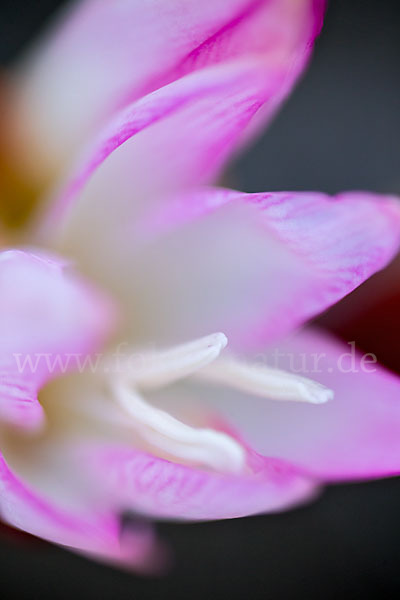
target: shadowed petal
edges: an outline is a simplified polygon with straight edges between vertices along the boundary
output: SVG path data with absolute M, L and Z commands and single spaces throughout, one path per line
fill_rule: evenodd
M 1 325 L 0 354 L 0 419 L 22 427 L 33 428 L 40 426 L 43 420 L 43 411 L 37 399 L 37 392 L 46 381 L 62 373 L 79 368 L 78 360 L 84 361 L 106 338 L 114 321 L 113 312 L 108 301 L 82 281 L 76 279 L 60 259 L 42 254 L 15 250 L 0 253 L 0 321 Z

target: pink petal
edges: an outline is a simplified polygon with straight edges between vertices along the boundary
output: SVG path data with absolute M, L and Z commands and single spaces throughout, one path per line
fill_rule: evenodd
M 112 494 L 118 507 L 137 511 L 158 518 L 171 518 L 188 520 L 209 520 L 240 517 L 263 512 L 273 512 L 283 510 L 310 499 L 316 492 L 316 486 L 311 479 L 302 476 L 291 466 L 282 460 L 261 458 L 253 454 L 253 470 L 240 476 L 223 475 L 174 463 L 124 446 L 105 446 L 90 449 L 94 477 L 103 486 L 105 494 Z
M 121 537 L 120 525 L 118 517 L 98 514 L 94 511 L 89 511 L 78 513 L 63 510 L 45 499 L 39 496 L 16 477 L 9 467 L 0 452 L 0 508 L 1 518 L 10 525 L 47 540 L 109 562 L 143 570 L 148 570 L 157 567 L 154 543 L 151 532 L 142 528 L 140 532 Z
M 80 198 L 85 187 L 96 196 L 103 187 L 105 172 L 113 186 L 113 196 L 118 203 L 125 188 L 130 195 L 130 202 L 135 205 L 138 201 L 163 196 L 215 178 L 226 160 L 234 151 L 251 119 L 265 103 L 273 102 L 277 91 L 284 82 L 285 74 L 275 66 L 271 67 L 260 60 L 251 60 L 214 66 L 186 76 L 140 99 L 118 113 L 80 159 L 64 187 L 56 197 L 47 220 L 47 235 L 54 235 L 70 214 L 80 208 Z
M 106 338 L 114 321 L 113 312 L 109 303 L 84 282 L 76 279 L 60 259 L 39 253 L 11 250 L 0 253 L 0 327 L 1 331 L 0 348 L 0 419 L 22 427 L 37 427 L 43 423 L 43 411 L 37 399 L 37 392 L 46 381 L 62 373 L 79 368 L 78 360 L 84 361 Z
M 272 193 L 246 195 L 235 191 L 206 189 L 179 199 L 161 202 L 161 207 L 145 210 L 131 205 L 128 197 L 119 197 L 121 204 L 116 208 L 116 198 L 103 189 L 102 211 L 96 214 L 91 210 L 72 226 L 70 247 L 84 263 L 86 270 L 122 299 L 126 308 L 127 325 L 137 341 L 166 344 L 179 340 L 194 339 L 213 331 L 222 331 L 227 335 L 230 347 L 258 346 L 296 327 L 342 298 L 374 273 L 385 266 L 397 251 L 400 243 L 400 212 L 397 200 L 366 193 L 354 192 L 331 197 L 315 192 Z M 99 232 L 87 238 L 87 229 Z
M 332 401 L 318 406 L 301 403 L 271 402 L 239 393 L 229 392 L 215 388 L 211 396 L 210 390 L 193 401 L 210 403 L 221 415 L 225 415 L 257 451 L 268 456 L 278 456 L 296 465 L 302 472 L 327 481 L 335 481 L 393 476 L 400 474 L 400 379 L 373 362 L 373 358 L 367 355 L 364 359 L 349 346 L 317 331 L 304 331 L 257 356 L 260 361 L 310 377 L 334 390 L 335 396 Z
M 41 148 L 46 162 L 54 165 L 66 156 L 114 110 L 190 72 L 215 64 L 242 57 L 258 55 L 286 72 L 287 82 L 276 98 L 276 104 L 287 94 L 307 60 L 315 36 L 319 31 L 325 4 L 324 0 L 220 0 L 198 2 L 194 0 L 174 0 L 169 2 L 130 0 L 115 0 L 111 3 L 101 0 L 87 0 L 76 4 L 74 8 L 64 15 L 53 32 L 31 58 L 22 70 L 17 89 L 17 113 L 19 122 L 24 121 L 25 131 L 21 131 L 21 141 L 26 142 L 29 138 Z

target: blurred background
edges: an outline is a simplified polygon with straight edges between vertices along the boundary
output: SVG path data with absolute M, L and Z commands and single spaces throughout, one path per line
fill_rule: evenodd
M 170 575 L 157 579 L 143 579 L 93 563 L 55 547 L 5 528 L 0 528 L 0 594 L 2 598 L 81 598 L 144 599 L 224 597 L 234 599 L 361 598 L 393 598 L 400 590 L 399 548 L 400 528 L 400 483 L 397 479 L 331 488 L 314 504 L 285 514 L 197 525 L 160 524 L 159 534 L 171 544 L 175 557 Z M 325 24 L 310 69 L 265 136 L 232 167 L 230 177 L 235 186 L 247 191 L 302 189 L 316 189 L 332 193 L 347 189 L 366 189 L 400 194 L 400 3 L 396 0 L 331 0 Z M 400 373 L 400 267 L 393 266 L 385 275 L 376 278 L 346 302 L 322 318 L 320 322 L 347 340 L 355 340 L 362 350 L 376 353 L 379 360 Z M 57 0 L 2 0 L 0 7 L 0 60 L 3 68 L 10 65 L 42 29 L 62 2 Z M 378 299 L 370 292 L 382 283 L 390 283 L 387 293 Z

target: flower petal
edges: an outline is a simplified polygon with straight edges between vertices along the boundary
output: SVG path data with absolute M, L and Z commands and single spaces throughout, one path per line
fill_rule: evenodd
M 259 361 L 311 377 L 335 391 L 334 400 L 317 406 L 303 403 L 290 404 L 271 402 L 215 387 L 211 397 L 210 391 L 198 390 L 196 399 L 193 389 L 184 398 L 193 398 L 193 402 L 208 404 L 231 422 L 257 451 L 268 456 L 278 456 L 296 465 L 302 472 L 326 481 L 336 481 L 400 475 L 400 379 L 377 365 L 373 356 L 366 354 L 364 359 L 351 345 L 346 345 L 321 332 L 309 330 L 300 333 L 268 350 L 262 355 L 258 355 Z M 170 411 L 170 404 L 164 397 L 164 406 Z
M 109 395 L 105 386 L 97 385 L 94 377 L 74 374 L 66 378 L 54 380 L 43 392 L 43 401 L 49 420 L 49 429 L 39 440 L 21 434 L 4 436 L 2 444 L 10 465 L 29 486 L 65 513 L 83 516 L 90 515 L 89 524 L 96 520 L 96 515 L 113 515 L 128 511 L 148 516 L 183 519 L 212 519 L 237 517 L 260 512 L 281 510 L 310 498 L 316 491 L 316 484 L 313 478 L 306 477 L 284 461 L 260 457 L 244 444 L 215 411 L 203 411 L 201 405 L 183 421 L 197 428 L 203 424 L 216 433 L 227 436 L 240 447 L 243 453 L 245 466 L 237 475 L 227 470 L 222 472 L 187 466 L 153 455 L 150 447 L 135 436 L 135 427 Z M 20 526 L 31 531 L 25 522 Z M 45 537 L 46 531 L 37 534 Z M 165 388 L 160 393 L 164 398 Z M 153 551 L 149 558 L 156 557 Z
M 47 540 L 109 562 L 143 570 L 147 570 L 156 566 L 156 556 L 151 554 L 155 550 L 154 543 L 150 531 L 143 528 L 135 534 L 131 532 L 129 537 L 121 536 L 119 519 L 113 516 L 99 515 L 92 511 L 80 514 L 61 509 L 41 497 L 28 487 L 13 473 L 0 452 L 0 511 L 2 520 L 12 526 Z
M 75 4 L 68 14 L 64 13 L 57 27 L 21 70 L 16 92 L 16 121 L 22 124 L 21 141 L 42 151 L 46 166 L 58 164 L 113 111 L 154 90 L 192 71 L 239 57 L 261 55 L 269 62 L 286 71 L 288 80 L 276 100 L 276 105 L 289 90 L 307 60 L 313 40 L 320 27 L 325 0 L 218 0 L 199 2 L 195 0 L 174 0 L 169 2 L 130 0 L 115 0 L 111 3 L 104 0 L 87 0 Z
M 210 331 L 222 331 L 227 335 L 230 347 L 242 348 L 259 346 L 293 329 L 339 300 L 388 263 L 398 249 L 400 242 L 400 209 L 396 199 L 358 192 L 347 193 L 332 197 L 312 192 L 245 194 L 233 191 L 205 189 L 194 194 L 167 202 L 147 213 L 122 198 L 120 208 L 115 209 L 115 199 L 106 193 L 102 211 L 95 213 L 91 210 L 71 227 L 68 249 L 76 254 L 90 276 L 100 281 L 124 301 L 127 318 L 126 330 L 136 342 L 163 344 L 200 337 Z M 91 230 L 100 232 L 88 239 L 87 222 Z
M 104 184 L 105 179 L 112 182 L 112 194 L 118 203 L 122 202 L 119 197 L 126 191 L 133 205 L 191 187 L 196 184 L 212 180 L 235 149 L 251 119 L 265 103 L 274 102 L 277 91 L 285 80 L 285 73 L 275 66 L 271 67 L 260 60 L 238 61 L 207 68 L 186 76 L 140 99 L 118 113 L 80 158 L 67 182 L 55 198 L 46 221 L 47 235 L 55 237 L 61 226 L 65 226 L 69 212 L 76 213 L 81 204 L 87 203 L 86 194 L 81 195 L 87 186 L 89 197 L 98 195 Z
M 89 449 L 95 478 L 108 492 L 112 491 L 116 504 L 121 507 L 159 518 L 170 518 L 188 520 L 209 520 L 240 517 L 263 512 L 274 512 L 286 509 L 309 499 L 316 493 L 316 484 L 310 479 L 301 475 L 291 466 L 284 461 L 276 459 L 267 459 L 254 456 L 257 466 L 253 472 L 242 475 L 223 475 L 174 463 L 164 459 L 123 446 L 105 445 Z
M 76 279 L 61 260 L 39 253 L 9 250 L 0 253 L 0 327 L 1 331 L 0 350 L 0 419 L 22 427 L 33 428 L 41 425 L 44 417 L 42 409 L 37 399 L 37 392 L 46 381 L 62 373 L 79 368 L 79 360 L 83 362 L 106 338 L 115 319 L 108 301 L 82 281 Z

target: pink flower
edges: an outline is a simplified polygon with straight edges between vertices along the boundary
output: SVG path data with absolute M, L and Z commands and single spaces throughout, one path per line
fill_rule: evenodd
M 4 521 L 33 534 L 96 557 L 143 570 L 158 568 L 164 552 L 148 523 L 121 531 L 120 516 L 125 510 L 149 517 L 199 520 L 229 518 L 284 509 L 314 497 L 322 483 L 398 474 L 400 461 L 399 378 L 322 333 L 302 325 L 341 299 L 391 260 L 400 246 L 400 211 L 397 199 L 361 192 L 344 193 L 332 199 L 320 193 L 295 192 L 248 194 L 212 186 L 229 158 L 270 119 L 306 65 L 325 7 L 321 0 L 179 0 L 158 2 L 87 0 L 76 5 L 56 30 L 14 76 L 9 97 L 8 128 L 9 150 L 25 178 L 53 186 L 39 225 L 24 232 L 20 248 L 5 248 L 0 255 L 0 422 L 0 511 Z

